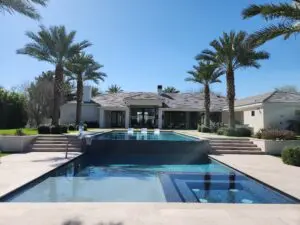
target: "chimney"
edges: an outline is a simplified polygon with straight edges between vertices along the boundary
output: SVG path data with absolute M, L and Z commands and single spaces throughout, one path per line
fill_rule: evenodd
M 84 86 L 83 89 L 83 102 L 90 102 L 92 98 L 92 87 L 90 86 Z
M 157 87 L 157 91 L 160 96 L 162 93 L 163 86 L 162 85 L 158 85 Z

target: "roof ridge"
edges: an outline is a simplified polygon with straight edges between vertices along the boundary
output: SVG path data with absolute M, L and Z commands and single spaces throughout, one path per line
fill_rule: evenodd
M 274 94 L 278 92 L 277 90 L 274 91 L 267 97 L 261 102 L 264 103 L 270 99 L 270 98 L 274 96 Z

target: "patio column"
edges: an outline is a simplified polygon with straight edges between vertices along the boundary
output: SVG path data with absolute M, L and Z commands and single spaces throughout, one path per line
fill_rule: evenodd
M 104 128 L 105 126 L 105 110 L 101 108 L 100 109 L 99 118 L 99 122 L 100 128 Z
M 158 128 L 161 129 L 162 129 L 162 122 L 163 124 L 162 118 L 162 114 L 163 112 L 161 108 L 159 108 L 158 111 Z
M 125 110 L 125 128 L 129 128 L 129 123 L 130 117 L 129 113 L 130 115 L 130 109 L 129 108 Z

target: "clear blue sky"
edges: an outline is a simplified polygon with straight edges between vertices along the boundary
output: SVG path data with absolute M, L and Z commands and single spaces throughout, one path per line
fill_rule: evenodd
M 94 44 L 88 50 L 104 66 L 103 70 L 108 76 L 105 82 L 100 84 L 100 89 L 105 90 L 109 84 L 118 84 L 126 91 L 155 91 L 158 84 L 165 86 L 174 86 L 184 92 L 193 89 L 197 89 L 197 85 L 185 82 L 186 73 L 195 63 L 194 56 L 208 46 L 209 42 L 221 35 L 222 31 L 238 30 L 242 29 L 251 32 L 267 24 L 260 18 L 245 21 L 241 19 L 241 10 L 251 3 L 257 3 L 270 2 L 266 0 L 146 0 L 50 0 L 49 6 L 40 10 L 43 17 L 41 23 L 47 26 L 52 25 L 64 25 L 70 30 L 77 30 L 77 40 L 87 39 Z M 300 86 L 300 37 L 285 41 L 280 38 L 264 45 L 263 49 L 271 52 L 271 59 L 263 62 L 260 70 L 250 69 L 236 71 L 236 89 L 238 98 L 269 91 L 278 86 L 289 84 Z M 31 80 L 45 70 L 54 69 L 53 65 L 38 61 L 27 56 L 14 54 L 16 50 L 29 41 L 23 33 L 27 30 L 38 30 L 39 23 L 20 15 L 1 15 L 0 85 L 9 88 Z M 223 77 L 223 84 L 214 85 L 214 90 L 224 93 L 227 88 Z

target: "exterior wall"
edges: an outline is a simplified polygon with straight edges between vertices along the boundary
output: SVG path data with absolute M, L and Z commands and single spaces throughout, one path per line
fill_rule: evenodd
M 264 106 L 264 127 L 267 128 L 277 128 L 286 129 L 288 125 L 288 120 L 300 119 L 300 115 L 296 115 L 296 111 L 297 109 L 300 113 L 300 103 L 265 103 Z
M 222 123 L 227 124 L 229 123 L 229 112 L 227 111 L 223 111 L 222 114 Z M 235 114 L 235 120 L 239 122 L 239 123 L 243 123 L 243 112 L 240 112 L 236 111 Z
M 263 128 L 264 128 L 264 109 L 260 107 L 261 108 L 255 108 L 246 110 L 242 112 L 243 114 L 244 119 L 243 124 L 253 128 L 254 133 L 258 131 Z M 254 115 L 251 114 L 254 113 Z
M 4 152 L 24 152 L 29 149 L 28 148 L 29 146 L 32 142 L 37 136 L 38 135 L 34 135 L 30 136 L 0 136 L 0 150 Z
M 300 146 L 300 141 L 298 140 L 278 140 L 280 141 L 272 140 L 267 140 L 255 139 L 251 139 L 251 141 L 259 147 L 263 151 L 269 154 L 274 155 L 281 155 L 281 153 L 285 147 L 291 147 Z
M 60 123 L 74 123 L 76 119 L 76 104 L 74 103 L 68 103 L 61 106 Z M 99 121 L 99 110 L 98 108 L 99 106 L 95 104 L 82 104 L 82 121 Z

